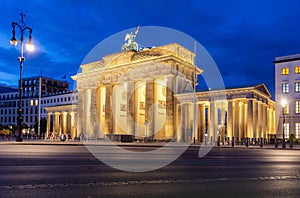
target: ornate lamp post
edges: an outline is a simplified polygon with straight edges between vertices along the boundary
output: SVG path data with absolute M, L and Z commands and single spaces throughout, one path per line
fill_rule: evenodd
M 287 103 L 288 102 L 284 99 L 283 98 L 281 102 L 282 108 L 283 122 L 282 133 L 283 133 L 282 148 L 286 148 L 285 137 L 285 115 L 284 108 L 286 107 Z
M 12 37 L 9 43 L 13 46 L 17 46 L 18 42 L 16 38 L 16 34 L 15 29 L 19 27 L 20 35 L 20 48 L 21 46 L 20 52 L 20 56 L 18 57 L 20 69 L 19 89 L 19 102 L 18 106 L 17 133 L 16 141 L 23 141 L 21 134 L 22 132 L 22 124 L 23 120 L 22 111 L 22 97 L 23 93 L 22 80 L 22 72 L 23 62 L 25 61 L 24 52 L 24 34 L 27 30 L 29 33 L 28 43 L 26 45 L 26 49 L 29 51 L 33 51 L 34 47 L 32 43 L 32 28 L 28 26 L 24 23 L 24 19 L 25 15 L 22 13 L 20 13 L 21 18 L 21 22 L 20 23 L 12 22 Z

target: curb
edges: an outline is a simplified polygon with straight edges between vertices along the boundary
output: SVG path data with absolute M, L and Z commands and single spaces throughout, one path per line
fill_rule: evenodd
M 51 141 L 53 142 L 47 141 L 26 141 L 22 142 L 6 141 L 0 141 L 0 146 L 3 145 L 46 145 L 67 146 L 81 146 L 94 145 L 91 143 L 92 144 L 81 142 L 69 142 Z M 283 150 L 300 150 L 300 147 L 299 149 L 297 144 L 297 147 L 291 148 L 288 147 L 284 149 L 279 147 L 275 149 L 274 145 L 265 145 L 264 147 L 256 146 L 251 146 L 247 147 L 245 146 L 239 145 L 234 147 L 230 146 L 213 146 L 213 148 L 217 148 L 221 149 L 225 148 L 226 149 L 232 148 L 239 149 L 262 149 Z M 135 147 L 162 147 L 166 144 L 164 143 L 126 143 L 117 142 L 114 144 L 118 146 Z M 194 147 L 198 148 L 202 146 L 199 144 L 190 144 L 189 147 Z M 105 143 L 101 144 L 95 144 L 98 146 L 110 146 L 110 144 L 108 143 Z M 173 146 L 185 146 L 187 145 L 183 145 L 178 144 Z

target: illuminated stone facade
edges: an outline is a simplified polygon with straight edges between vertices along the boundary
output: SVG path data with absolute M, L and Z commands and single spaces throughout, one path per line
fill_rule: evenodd
M 247 137 L 257 141 L 259 137 L 267 140 L 276 134 L 275 111 L 275 102 L 271 100 L 271 96 L 264 83 L 257 86 L 219 90 L 203 92 L 197 92 L 197 102 L 196 107 L 197 117 L 195 135 L 197 141 L 203 141 L 206 133 L 208 137 L 212 137 L 215 142 L 220 135 L 220 140 L 225 141 L 234 137 L 236 143 L 243 143 Z M 179 94 L 175 96 L 182 102 L 179 105 L 183 116 L 181 120 L 183 128 L 179 136 L 185 140 L 191 140 L 191 137 L 183 131 L 192 131 L 192 125 L 187 123 L 193 123 L 193 94 Z
M 219 135 L 222 140 L 234 137 L 236 142 L 242 142 L 244 138 L 268 138 L 270 134 L 275 134 L 275 103 L 271 100 L 271 96 L 264 84 L 252 87 L 239 88 L 202 92 L 197 92 L 195 101 L 193 90 L 195 76 L 200 75 L 203 71 L 194 65 L 194 53 L 177 44 L 171 44 L 163 46 L 139 51 L 125 51 L 105 56 L 102 60 L 80 66 L 83 71 L 72 77 L 77 82 L 78 100 L 75 133 L 71 133 L 77 137 L 82 131 L 87 137 L 102 138 L 110 134 L 132 134 L 136 139 L 147 137 L 151 139 L 160 140 L 192 141 L 195 137 L 196 142 L 203 142 L 206 133 L 215 142 Z
M 49 107 L 46 107 L 45 109 L 47 113 L 47 121 L 46 134 L 46 138 L 49 138 L 51 133 L 56 137 L 60 136 L 62 134 L 66 135 L 71 138 L 75 138 L 79 137 L 79 136 L 76 130 L 76 126 L 75 123 L 77 115 L 77 106 L 72 104 L 67 104 L 69 105 L 61 105 Z
M 194 53 L 177 44 L 172 44 L 150 49 L 146 49 L 138 52 L 132 51 L 126 51 L 106 56 L 100 61 L 80 66 L 83 71 L 72 78 L 77 81 L 78 97 L 78 111 L 77 126 L 78 130 L 92 136 L 103 138 L 105 134 L 127 134 L 134 135 L 137 139 L 145 136 L 160 140 L 172 139 L 179 130 L 177 126 L 178 119 L 177 110 L 177 100 L 173 95 L 192 88 L 195 70 L 199 74 L 203 71 L 194 66 Z

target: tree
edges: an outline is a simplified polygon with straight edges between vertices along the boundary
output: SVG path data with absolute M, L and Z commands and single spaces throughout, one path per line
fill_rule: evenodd
M 294 143 L 298 141 L 295 135 L 296 134 L 291 134 L 290 137 Z
M 41 135 L 42 133 L 46 133 L 47 122 L 46 118 L 41 118 L 40 123 L 40 131 Z M 36 122 L 34 126 L 35 132 L 36 133 L 38 133 L 38 122 Z

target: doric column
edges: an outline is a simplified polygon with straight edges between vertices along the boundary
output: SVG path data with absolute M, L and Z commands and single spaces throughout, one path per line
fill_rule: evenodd
M 247 104 L 247 100 L 244 104 L 243 102 L 243 118 L 244 116 L 243 123 L 243 137 L 246 138 L 247 136 L 247 123 L 248 119 L 247 115 L 248 117 L 247 109 L 248 111 Z
M 194 141 L 194 137 L 197 142 L 199 139 L 198 122 L 199 124 L 198 119 L 198 111 L 199 111 L 198 107 L 199 107 L 196 103 L 196 102 L 192 105 L 193 107 L 193 126 L 192 130 L 193 128 L 192 133 L 193 133 L 192 136 L 192 141 Z
M 259 139 L 260 137 L 261 139 L 263 132 L 262 133 L 263 124 L 263 112 L 262 114 L 263 110 L 263 106 L 262 102 L 259 101 L 258 104 L 258 134 L 257 134 Z
M 276 133 L 276 113 L 275 109 L 272 108 L 271 110 L 272 112 L 272 133 L 273 131 L 275 135 Z
M 77 124 L 78 118 L 78 113 L 76 112 L 74 112 L 74 135 L 75 139 L 77 137 L 79 137 L 78 126 L 78 122 Z
M 51 113 L 48 112 L 47 115 L 47 124 L 46 133 L 46 137 L 48 137 L 50 132 L 51 117 Z
M 268 126 L 266 130 L 267 130 L 266 138 L 268 138 L 268 135 L 271 134 L 272 134 L 273 130 L 273 116 L 272 109 L 268 108 L 267 109 L 268 113 L 267 120 L 268 124 L 266 125 Z
M 200 133 L 199 138 L 200 138 L 199 141 L 201 141 L 199 142 L 204 141 L 205 129 L 206 125 L 205 127 L 205 105 L 203 104 L 199 104 L 199 115 L 198 113 L 199 117 L 198 115 L 199 130 L 200 128 L 199 133 Z
M 77 113 L 76 120 L 76 125 L 77 135 L 78 137 L 80 133 L 83 132 L 83 125 L 84 119 L 83 121 L 84 109 L 84 90 L 82 89 L 78 89 L 78 97 L 77 110 L 76 115 Z
M 254 113 L 253 118 L 253 138 L 258 138 L 258 129 L 257 125 L 258 126 L 257 122 L 258 118 L 258 103 L 257 101 L 253 101 L 253 115 Z
M 90 119 L 91 113 L 90 114 L 91 106 L 91 89 L 87 89 L 85 90 L 84 105 L 84 132 L 89 133 L 91 132 L 90 127 L 90 121 L 91 117 Z
M 71 138 L 75 138 L 76 134 L 75 136 L 75 123 L 74 125 L 75 116 L 74 112 L 70 112 L 70 124 L 71 134 Z
M 135 130 L 134 132 L 135 127 L 134 127 L 136 122 L 135 117 L 135 111 L 136 113 L 135 104 L 135 82 L 131 81 L 130 81 L 128 82 L 127 83 L 127 118 L 128 130 L 128 134 L 135 135 Z
M 155 112 L 154 113 L 155 93 L 155 87 L 153 79 L 146 81 L 145 105 L 145 121 L 147 121 L 148 122 L 147 128 L 147 136 L 152 136 L 153 134 L 155 122 L 155 116 L 154 118 Z M 151 108 L 153 109 L 150 109 Z
M 59 131 L 59 137 L 62 133 L 62 129 L 63 121 L 63 116 L 61 112 L 59 114 L 59 125 L 58 123 Z
M 63 112 L 61 113 L 62 117 L 62 127 L 61 125 L 62 129 L 62 134 L 66 135 L 64 134 L 66 134 L 67 126 L 67 112 Z
M 220 136 L 221 140 L 224 138 L 225 134 L 224 128 L 225 118 L 225 112 L 224 101 L 221 101 L 221 110 L 220 114 L 221 112 L 220 121 L 220 127 L 221 125 L 220 132 Z
M 180 121 L 179 127 L 177 133 L 177 142 L 182 142 L 183 140 L 183 136 L 184 126 L 185 122 L 184 121 L 185 117 L 184 106 L 183 104 L 179 104 L 178 107 L 178 117 L 180 118 L 179 123 Z
M 214 141 L 215 139 L 215 134 L 217 130 L 217 121 L 216 116 L 217 116 L 216 114 L 215 103 L 216 102 L 212 101 L 210 103 L 210 108 L 209 113 L 210 111 L 210 116 L 208 117 L 210 117 L 209 132 L 208 134 L 209 140 L 212 136 Z
M 54 122 L 53 126 L 55 126 L 53 128 L 55 133 L 58 135 L 59 135 L 60 130 L 59 125 L 60 125 L 59 121 L 59 117 L 60 113 L 56 112 L 55 113 Z
M 267 121 L 267 104 L 263 103 L 262 108 L 263 108 L 262 111 L 262 121 L 263 119 L 262 123 L 263 121 L 262 128 L 262 136 L 260 137 L 266 138 L 266 131 L 268 122 Z
M 113 132 L 113 121 L 112 108 L 111 110 L 112 105 L 111 102 L 112 102 L 111 98 L 112 94 L 112 90 L 113 86 L 111 84 L 107 84 L 109 85 L 106 85 L 105 100 L 105 134 L 112 134 Z
M 240 141 L 242 137 L 243 139 L 244 137 L 244 104 L 243 102 L 239 102 L 239 123 L 238 130 L 239 128 L 238 133 L 239 135 L 238 136 Z
M 234 108 L 233 123 L 233 136 L 235 137 L 235 141 L 238 142 L 239 140 L 239 136 L 238 138 L 239 134 L 239 101 L 235 101 L 234 104 Z
M 190 142 L 191 141 L 191 137 L 190 135 L 192 124 L 190 120 L 191 116 L 190 117 L 191 112 L 190 103 L 186 103 L 188 104 L 185 104 L 185 127 L 184 134 L 185 140 L 186 142 Z
M 165 136 L 167 139 L 175 137 L 174 136 L 174 91 L 173 93 L 175 83 L 175 79 L 173 76 L 169 76 L 167 77 L 166 90 L 166 113 Z
M 247 137 L 252 138 L 253 138 L 253 101 L 252 99 L 248 99 L 247 112 Z
M 227 137 L 230 137 L 230 140 L 233 136 L 233 106 L 232 101 L 228 101 L 227 122 Z

